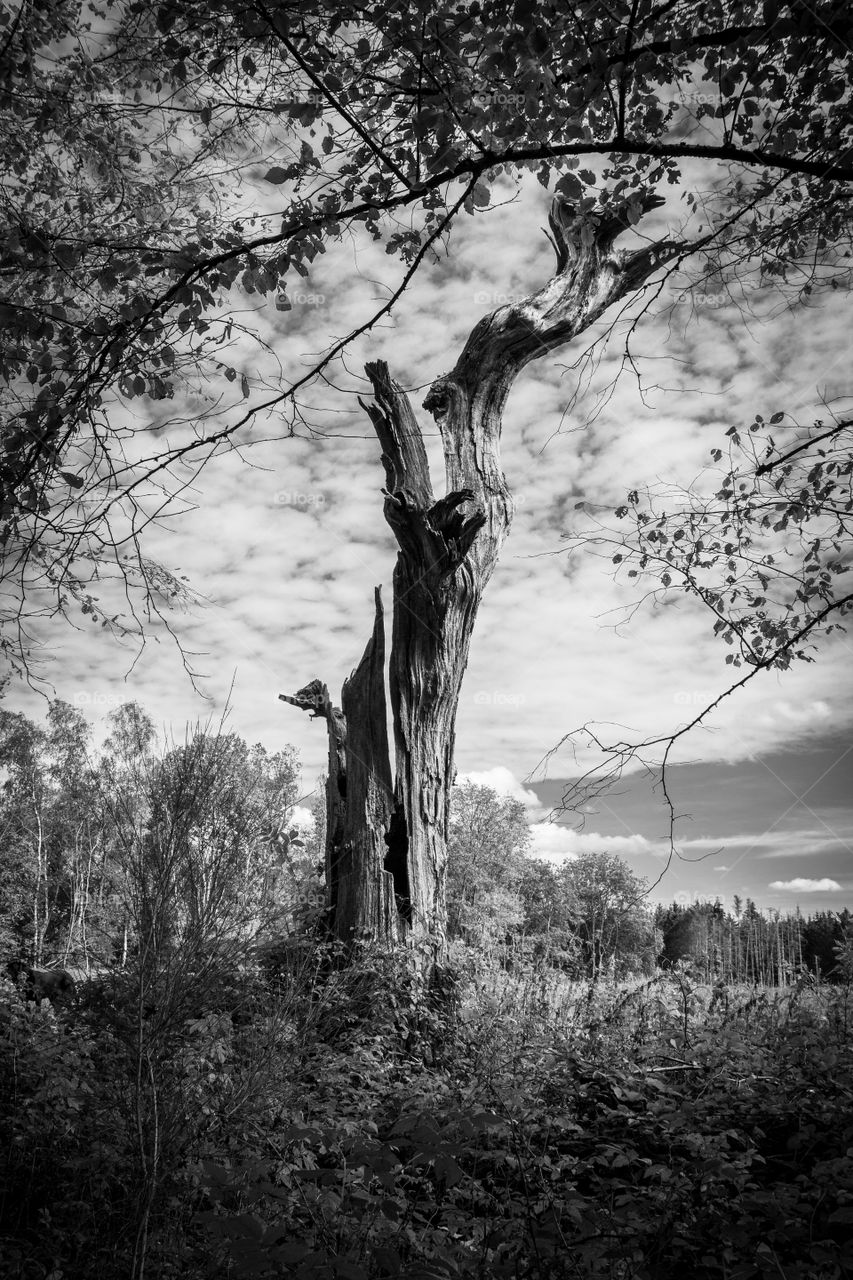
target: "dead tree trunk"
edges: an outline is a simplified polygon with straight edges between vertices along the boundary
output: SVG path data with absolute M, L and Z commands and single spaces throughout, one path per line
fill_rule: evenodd
M 365 407 L 379 440 L 386 480 L 384 511 L 399 548 L 393 580 L 393 625 L 388 677 L 394 732 L 395 769 L 393 779 L 386 731 L 384 615 L 378 589 L 374 630 L 358 668 L 344 685 L 340 710 L 332 705 L 327 688 L 318 679 L 285 700 L 326 720 L 329 739 L 326 856 L 327 907 L 330 932 L 345 942 L 429 936 L 439 956 L 445 944 L 445 874 L 449 800 L 454 774 L 455 718 L 477 610 L 510 526 L 513 505 L 500 464 L 499 444 L 504 404 L 515 377 L 526 364 L 577 336 L 618 300 L 633 291 L 679 247 L 666 242 L 632 252 L 613 252 L 613 241 L 630 223 L 625 208 L 596 223 L 578 220 L 564 203 L 555 202 L 549 219 L 557 256 L 557 272 L 543 288 L 518 304 L 501 307 L 476 324 L 453 371 L 434 382 L 423 404 L 437 423 L 445 449 L 446 495 L 435 498 L 420 427 L 405 392 L 392 380 L 383 361 L 365 366 L 376 398 Z M 650 195 L 644 210 L 663 202 Z

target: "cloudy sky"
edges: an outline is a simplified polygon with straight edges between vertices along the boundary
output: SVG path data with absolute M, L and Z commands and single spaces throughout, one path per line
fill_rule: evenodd
M 555 859 L 590 849 L 614 851 L 654 882 L 656 899 L 750 896 L 761 906 L 809 910 L 853 904 L 853 860 L 851 637 L 826 642 L 817 664 L 760 676 L 681 743 L 670 777 L 679 857 L 667 865 L 669 815 L 662 797 L 639 773 L 628 776 L 578 818 L 547 822 L 566 785 L 591 758 L 563 749 L 541 762 L 568 732 L 589 721 L 613 739 L 671 732 L 727 687 L 726 648 L 713 639 L 709 618 L 687 600 L 632 610 L 635 597 L 606 558 L 591 551 L 566 557 L 564 533 L 584 526 L 589 511 L 616 507 L 630 487 L 692 483 L 729 426 L 782 409 L 803 423 L 822 415 L 818 403 L 852 397 L 847 302 L 834 294 L 796 316 L 759 291 L 747 295 L 751 318 L 718 291 L 681 298 L 670 287 L 642 318 L 631 339 L 637 370 L 621 370 L 625 325 L 618 327 L 595 365 L 579 361 L 593 334 L 528 368 L 513 390 L 504 419 L 504 466 L 517 503 L 516 521 L 479 615 L 456 728 L 459 773 L 523 797 L 529 805 L 539 852 Z M 208 699 L 193 689 L 172 639 L 157 625 L 142 653 L 56 622 L 42 636 L 56 658 L 47 670 L 56 694 L 86 711 L 99 737 L 109 710 L 132 697 L 179 737 L 186 722 L 219 717 L 230 693 L 230 728 L 273 749 L 292 743 L 301 755 L 305 793 L 312 791 L 326 759 L 323 726 L 277 700 L 319 676 L 335 694 L 360 657 L 372 624 L 373 587 L 382 584 L 388 605 L 395 547 L 383 520 L 379 449 L 357 397 L 368 393 L 363 361 L 383 357 L 411 394 L 426 431 L 434 424 L 419 407 L 430 381 L 451 367 L 468 332 L 483 313 L 542 284 L 551 270 L 546 193 L 533 186 L 487 216 L 460 220 L 448 258 L 422 269 L 388 320 L 356 343 L 300 403 L 317 430 L 287 438 L 280 413 L 260 417 L 244 437 L 247 448 L 211 463 L 185 494 L 187 511 L 148 530 L 146 553 L 185 574 L 207 604 L 170 619 Z M 398 284 L 403 269 L 378 246 L 351 240 L 319 258 L 312 278 L 293 288 L 293 309 L 282 313 L 255 297 L 233 298 L 236 319 L 258 327 L 270 349 L 245 341 L 229 359 L 241 361 L 257 399 L 283 375 L 292 381 L 336 338 L 367 318 Z M 211 409 L 227 421 L 234 383 L 205 387 L 181 408 L 191 416 Z M 45 703 L 30 689 L 9 691 L 5 706 L 41 718 Z M 429 439 L 437 492 L 441 493 L 439 441 Z

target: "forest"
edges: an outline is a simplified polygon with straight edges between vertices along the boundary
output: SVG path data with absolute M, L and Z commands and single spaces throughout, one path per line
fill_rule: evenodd
M 853 394 L 849 379 L 853 22 L 844 0 L 358 0 L 15 0 L 0 7 L 0 660 L 0 1274 L 27 1280 L 598 1278 L 613 1280 L 842 1280 L 853 1275 L 853 918 L 844 901 L 853 818 L 835 783 L 850 753 L 849 617 L 853 601 Z M 610 836 L 584 824 L 641 777 L 656 798 L 654 882 L 618 851 L 652 848 L 640 824 Z M 673 893 L 675 878 L 729 846 L 778 899 Z M 560 797 L 548 816 L 574 843 L 541 858 L 519 778 L 539 763 Z M 742 769 L 688 812 L 677 783 L 694 754 L 705 770 Z M 257 734 L 223 636 L 242 624 Z M 779 783 L 785 802 L 759 816 L 754 762 Z M 301 761 L 319 742 L 324 777 L 313 791 Z M 489 648 L 494 679 L 474 687 L 465 676 Z M 769 856 L 800 859 L 775 881 L 760 875 Z M 475 780 L 520 768 L 513 793 Z M 794 769 L 792 787 L 772 768 L 778 751 Z M 827 759 L 813 784 L 796 767 Z M 604 668 L 605 634 L 624 646 Z M 95 726 L 80 707 L 109 709 Z

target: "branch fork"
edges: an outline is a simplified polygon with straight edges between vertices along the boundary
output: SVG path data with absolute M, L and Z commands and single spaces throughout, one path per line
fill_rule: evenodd
M 386 669 L 383 612 L 378 590 L 373 633 L 358 668 L 344 684 L 340 710 L 331 704 L 326 686 L 317 679 L 284 700 L 328 722 L 329 774 L 327 789 L 327 901 L 331 929 L 343 940 L 430 935 L 439 954 L 444 950 L 444 902 L 450 795 L 454 772 L 455 720 L 476 614 L 510 525 L 513 507 L 500 462 L 501 413 L 513 380 L 525 364 L 574 337 L 640 283 L 677 247 L 658 244 L 638 251 L 614 252 L 613 240 L 638 217 L 637 203 L 594 222 L 578 220 L 571 208 L 556 202 L 549 215 L 558 268 L 547 284 L 517 305 L 499 307 L 474 327 L 452 372 L 435 380 L 423 402 L 442 435 L 447 496 L 435 498 L 423 436 L 408 397 L 382 361 L 365 365 L 375 398 L 361 402 L 375 429 L 385 475 L 384 512 L 399 547 L 394 573 L 393 641 Z M 387 736 L 386 675 L 394 730 L 394 772 Z M 640 212 L 657 207 L 657 196 L 644 199 Z

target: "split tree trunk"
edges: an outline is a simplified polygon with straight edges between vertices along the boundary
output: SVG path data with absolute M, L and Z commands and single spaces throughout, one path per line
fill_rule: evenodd
M 376 398 L 365 407 L 379 440 L 386 479 L 384 511 L 399 547 L 393 582 L 393 631 L 387 675 L 393 721 L 395 770 L 392 774 L 386 728 L 384 612 L 378 588 L 373 632 L 358 668 L 344 684 L 340 710 L 333 705 L 326 685 L 317 679 L 284 700 L 326 721 L 329 741 L 326 850 L 327 913 L 330 933 L 345 942 L 431 938 L 437 958 L 445 951 L 445 873 L 450 793 L 454 775 L 455 718 L 477 610 L 512 521 L 512 502 L 500 464 L 499 444 L 504 404 L 515 377 L 527 363 L 576 337 L 618 299 L 634 291 L 678 246 L 663 243 L 634 252 L 613 252 L 613 240 L 628 224 L 624 211 L 584 226 L 566 205 L 555 201 L 549 220 L 557 256 L 557 272 L 543 288 L 519 304 L 501 307 L 476 324 L 453 371 L 433 384 L 424 402 L 442 434 L 447 495 L 435 498 L 420 428 L 406 393 L 392 380 L 384 361 L 365 366 Z M 650 195 L 645 210 L 663 202 Z

